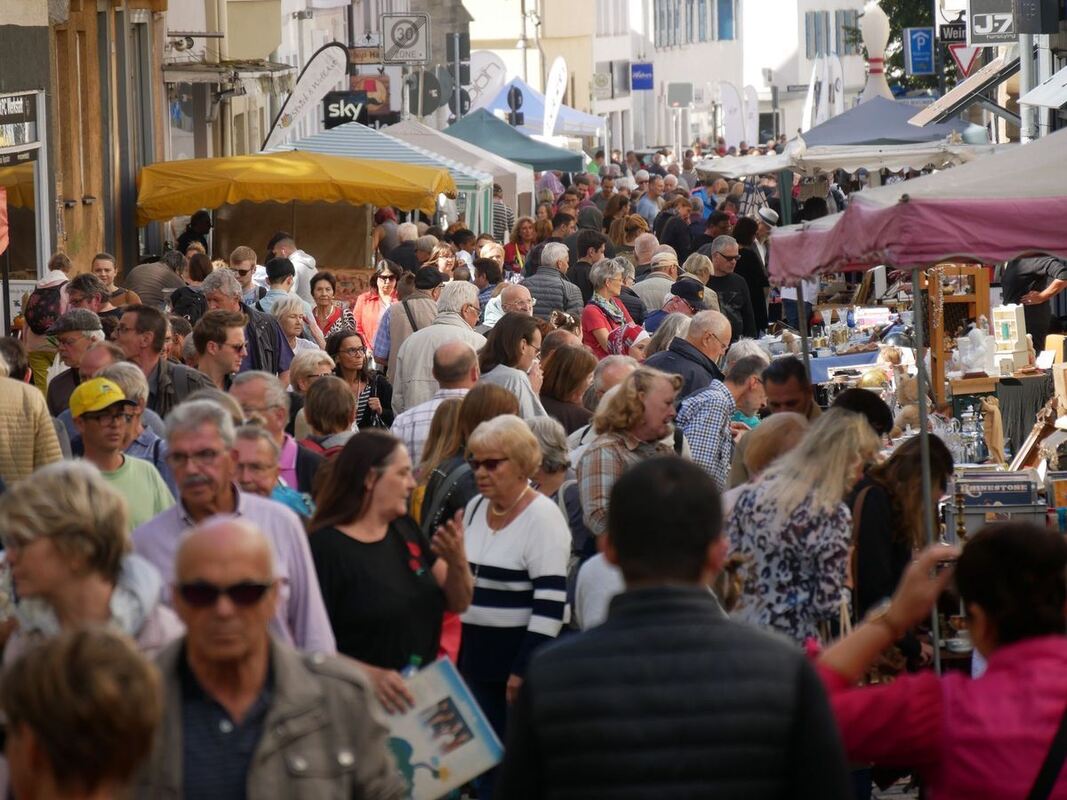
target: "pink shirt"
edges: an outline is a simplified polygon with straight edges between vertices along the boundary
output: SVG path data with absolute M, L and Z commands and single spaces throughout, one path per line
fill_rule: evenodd
M 850 686 L 838 673 L 820 666 L 849 760 L 918 769 L 933 800 L 1024 800 L 1049 749 L 1067 703 L 1067 636 L 1047 636 L 1029 639 L 997 649 L 990 655 L 986 672 L 976 680 L 956 671 L 938 678 L 932 671 L 903 677 L 885 686 L 858 688 Z M 1067 800 L 1067 768 L 1061 772 L 1051 798 Z
M 295 489 L 298 487 L 296 471 L 296 462 L 298 450 L 298 446 L 296 440 L 288 434 L 284 434 L 284 441 L 279 458 L 280 475 L 287 485 Z

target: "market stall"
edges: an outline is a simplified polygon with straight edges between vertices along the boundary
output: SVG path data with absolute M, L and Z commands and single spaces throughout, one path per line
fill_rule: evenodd
M 581 153 L 573 152 L 534 140 L 496 117 L 484 108 L 479 108 L 444 130 L 447 135 L 469 142 L 512 161 L 528 165 L 536 171 L 551 170 L 574 172 L 583 170 L 583 158 Z
M 163 162 L 144 167 L 138 175 L 137 224 L 189 215 L 201 208 L 214 210 L 217 224 L 213 234 L 214 255 L 224 256 L 241 243 L 260 247 L 264 231 L 287 230 L 310 252 L 314 253 L 320 264 L 336 267 L 365 267 L 369 265 L 370 207 L 391 206 L 434 213 L 440 195 L 456 196 L 456 185 L 447 170 L 401 163 L 366 160 L 295 151 L 231 157 Z M 338 230 L 350 233 L 346 238 L 337 236 Z
M 317 153 L 446 169 L 454 180 L 460 201 L 460 208 L 465 214 L 468 227 L 477 231 L 490 230 L 492 225 L 492 192 L 493 176 L 488 173 L 426 150 L 357 122 L 350 122 L 300 140 L 281 145 L 276 149 Z
M 519 214 L 533 215 L 534 173 L 529 166 L 511 161 L 485 149 L 422 124 L 413 118 L 387 127 L 384 131 L 391 136 L 429 152 L 441 155 L 453 161 L 492 175 L 495 183 L 499 184 L 503 190 L 505 203 Z

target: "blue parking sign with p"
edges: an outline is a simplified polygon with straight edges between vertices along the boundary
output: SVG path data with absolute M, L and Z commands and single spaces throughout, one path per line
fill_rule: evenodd
M 935 73 L 934 59 L 934 49 L 937 44 L 933 27 L 904 28 L 905 58 L 905 72 L 910 75 L 931 75 Z

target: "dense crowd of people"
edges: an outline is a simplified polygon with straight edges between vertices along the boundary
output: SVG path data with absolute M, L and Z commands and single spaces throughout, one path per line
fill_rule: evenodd
M 4 549 L 2 713 L 6 716 L 10 785 L 16 797 L 90 796 L 132 788 L 136 797 L 407 797 L 387 746 L 388 718 L 415 703 L 404 676 L 442 656 L 453 660 L 506 751 L 504 761 L 468 788 L 475 797 L 852 797 L 848 762 L 915 771 L 937 797 L 1023 797 L 1060 721 L 1067 650 L 1064 623 L 1066 545 L 1048 532 L 1008 524 L 982 532 L 963 550 L 923 550 L 919 447 L 907 441 L 886 461 L 879 456 L 893 420 L 877 395 L 855 389 L 821 410 L 803 361 L 770 355 L 757 340 L 772 322 L 799 313 L 767 281 L 779 200 L 774 186 L 700 179 L 690 151 L 680 160 L 599 154 L 590 173 L 540 176 L 534 215 L 516 215 L 497 198 L 492 232 L 435 226 L 380 208 L 374 218 L 375 267 L 354 297 L 285 231 L 272 235 L 264 252 L 242 244 L 220 262 L 208 258 L 210 214 L 197 213 L 174 250 L 121 276 L 108 253 L 79 265 L 58 253 L 26 302 L 20 335 L 0 340 L 0 536 Z M 977 649 L 990 665 L 977 681 L 917 672 L 880 687 L 854 686 L 881 651 L 894 646 L 919 671 L 931 654 L 921 623 L 954 571 Z M 933 440 L 932 489 L 942 493 L 954 467 L 947 448 Z M 858 626 L 813 660 L 804 646 L 830 645 L 843 615 Z

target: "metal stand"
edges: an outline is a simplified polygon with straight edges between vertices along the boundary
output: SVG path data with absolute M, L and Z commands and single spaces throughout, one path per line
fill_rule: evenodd
M 923 330 L 924 311 L 920 285 L 921 269 L 915 267 L 912 271 L 914 341 L 917 369 L 918 400 L 919 410 L 919 425 L 924 532 L 927 545 L 935 544 L 933 513 L 934 508 L 931 484 L 930 449 L 928 422 L 928 383 L 925 365 Z M 935 673 L 941 675 L 940 638 L 938 611 L 936 603 L 932 615 L 931 633 L 933 640 L 933 656 Z
M 811 374 L 810 359 L 810 346 L 808 326 L 808 317 L 806 313 L 806 306 L 804 294 L 803 280 L 797 286 L 797 308 L 798 326 L 800 331 L 802 351 L 805 368 L 810 379 Z

